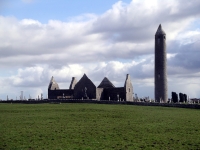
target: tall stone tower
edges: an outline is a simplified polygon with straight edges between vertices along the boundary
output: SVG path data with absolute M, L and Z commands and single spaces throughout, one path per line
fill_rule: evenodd
M 167 69 L 166 65 L 167 61 L 166 54 L 166 34 L 163 30 L 161 24 L 160 24 L 155 35 L 155 72 L 154 76 L 155 80 L 155 101 L 158 102 L 162 102 L 166 103 L 168 99 L 167 90 Z

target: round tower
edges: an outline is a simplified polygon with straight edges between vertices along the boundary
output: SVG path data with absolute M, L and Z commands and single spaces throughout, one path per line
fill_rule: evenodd
M 168 101 L 167 88 L 167 69 L 166 65 L 167 61 L 166 52 L 166 34 L 163 30 L 161 24 L 160 24 L 155 35 L 155 71 L 154 75 L 155 81 L 155 101 L 158 102 L 162 102 L 166 103 Z

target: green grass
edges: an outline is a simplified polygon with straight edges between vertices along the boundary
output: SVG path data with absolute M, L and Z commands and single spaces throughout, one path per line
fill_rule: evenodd
M 65 149 L 100 149 L 98 150 L 107 149 L 182 149 L 200 149 L 200 110 L 176 108 L 141 106 L 119 105 L 86 104 L 0 104 L 0 149 L 48 149 L 56 149 L 60 150 Z

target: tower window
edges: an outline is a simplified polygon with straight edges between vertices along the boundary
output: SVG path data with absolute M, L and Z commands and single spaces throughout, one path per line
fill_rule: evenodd
M 164 36 L 163 38 L 165 39 L 167 37 Z

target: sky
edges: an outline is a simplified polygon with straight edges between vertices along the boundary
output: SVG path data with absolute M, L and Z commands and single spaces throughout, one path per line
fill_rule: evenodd
M 0 0 L 0 7 L 0 99 L 7 100 L 7 94 L 9 99 L 19 99 L 22 90 L 25 97 L 37 98 L 42 92 L 45 99 L 48 92 L 47 89 L 52 75 L 61 88 L 68 90 L 72 77 L 76 77 L 78 81 L 85 73 L 93 82 L 97 87 L 105 76 L 117 87 L 124 86 L 126 74 L 130 74 L 135 94 L 140 98 L 147 97 L 154 98 L 154 40 L 157 29 L 160 23 L 166 33 L 167 55 L 168 98 L 171 98 L 171 92 L 183 93 L 187 94 L 190 98 L 200 98 L 200 0 L 168 0 L 164 1 L 160 0 L 125 0 L 121 1 L 113 0 L 104 1 L 100 0 L 83 0 L 85 1 L 72 0 Z

